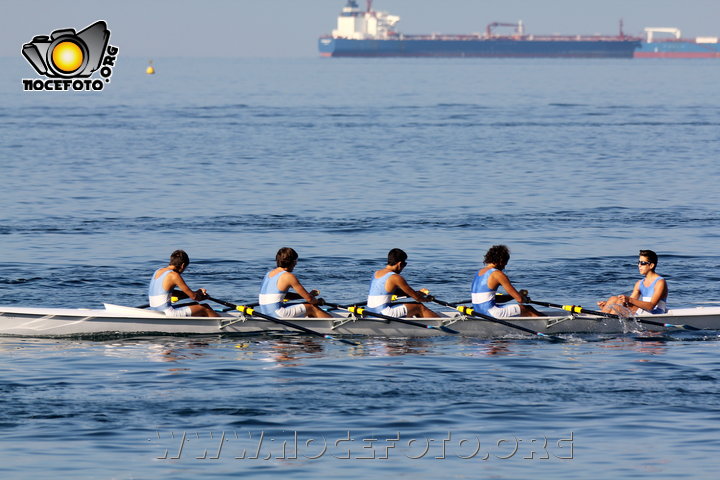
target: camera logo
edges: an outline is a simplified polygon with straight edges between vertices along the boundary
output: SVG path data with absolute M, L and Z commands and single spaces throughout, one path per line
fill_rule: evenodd
M 99 21 L 78 32 L 71 28 L 54 30 L 49 36 L 44 35 L 36 36 L 22 47 L 22 54 L 38 74 L 55 80 L 32 79 L 23 79 L 24 91 L 65 90 L 96 91 L 103 90 L 105 83 L 109 83 L 119 48 L 109 45 L 110 32 L 105 21 Z M 98 70 L 101 78 L 89 79 L 92 74 Z

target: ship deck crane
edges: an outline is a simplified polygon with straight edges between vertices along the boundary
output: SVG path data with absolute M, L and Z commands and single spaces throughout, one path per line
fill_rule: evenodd
M 493 36 L 493 29 L 497 27 L 515 27 L 515 35 L 524 35 L 524 26 L 522 21 L 519 21 L 516 23 L 492 22 L 486 26 L 486 37 L 489 38 Z
M 653 33 L 669 33 L 673 35 L 677 39 L 681 39 L 681 32 L 679 29 L 675 28 L 648 27 L 644 29 L 647 36 L 647 43 L 653 43 Z

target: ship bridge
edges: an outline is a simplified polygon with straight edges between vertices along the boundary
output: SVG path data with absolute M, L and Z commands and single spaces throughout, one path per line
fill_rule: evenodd
M 356 0 L 349 0 L 339 15 L 337 21 L 337 27 L 332 33 L 332 37 L 336 38 L 355 39 L 386 39 L 397 35 L 393 27 L 400 21 L 400 16 L 391 15 L 387 12 L 372 11 L 372 0 L 367 0 L 367 6 L 366 10 L 361 10 Z

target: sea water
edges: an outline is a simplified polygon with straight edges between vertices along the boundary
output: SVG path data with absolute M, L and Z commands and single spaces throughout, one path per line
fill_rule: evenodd
M 263 274 L 273 266 L 276 249 L 291 245 L 301 256 L 295 274 L 331 302 L 362 301 L 373 270 L 383 267 L 388 249 L 402 247 L 410 256 L 404 275 L 415 288 L 426 287 L 440 299 L 461 300 L 469 296 L 469 284 L 489 245 L 506 243 L 513 253 L 506 273 L 536 300 L 588 306 L 611 294 L 628 293 L 638 276 L 635 263 L 640 248 L 660 253 L 658 271 L 668 280 L 670 308 L 709 305 L 720 301 L 718 241 L 720 226 L 717 162 L 720 152 L 720 72 L 716 63 L 702 60 L 304 59 L 155 59 L 156 76 L 146 75 L 142 60 L 121 58 L 102 93 L 22 92 L 28 67 L 21 58 L 1 60 L 0 305 L 101 308 L 102 302 L 143 305 L 149 276 L 179 247 L 192 257 L 185 277 L 192 288 L 206 287 L 213 296 L 240 303 L 255 301 Z M 633 330 L 620 336 L 569 336 L 564 344 L 517 336 L 491 340 L 445 336 L 430 338 L 361 338 L 357 347 L 296 335 L 129 338 L 95 340 L 0 338 L 0 474 L 1 478 L 158 479 L 261 477 L 350 478 L 391 475 L 403 478 L 711 478 L 720 466 L 720 366 L 716 333 L 673 332 L 659 337 Z

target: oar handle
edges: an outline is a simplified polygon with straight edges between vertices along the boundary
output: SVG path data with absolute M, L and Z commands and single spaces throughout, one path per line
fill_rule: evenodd
M 331 309 L 346 309 L 352 306 L 359 306 L 366 305 L 366 300 L 362 300 L 356 302 L 343 304 L 339 304 L 331 303 L 324 301 L 323 305 L 328 307 Z M 411 298 L 407 296 L 403 296 L 391 295 L 391 302 L 399 304 L 405 304 L 420 303 L 415 301 L 403 301 Z
M 551 308 L 556 308 L 571 312 L 572 313 L 585 313 L 593 315 L 604 316 L 610 318 L 622 318 L 617 315 L 609 313 L 589 310 L 577 305 L 565 305 L 539 301 L 528 299 L 527 303 L 534 304 Z
M 366 299 L 359 301 L 350 303 L 342 304 L 329 303 L 325 300 L 324 305 L 329 307 L 332 309 L 341 309 L 350 307 L 355 306 L 366 305 Z M 391 295 L 391 302 L 396 302 L 399 300 L 405 300 L 410 297 L 405 296 Z M 413 303 L 411 302 L 398 302 L 401 303 Z
M 171 292 L 171 302 L 174 303 L 180 300 L 188 298 L 187 294 L 181 291 L 173 290 Z M 135 308 L 142 309 L 149 308 L 151 304 L 144 304 L 134 307 Z

